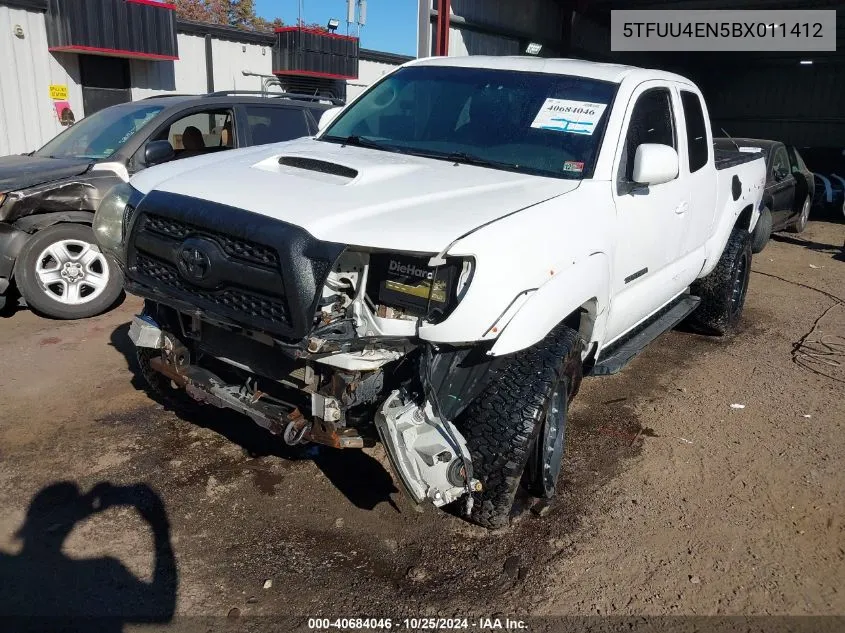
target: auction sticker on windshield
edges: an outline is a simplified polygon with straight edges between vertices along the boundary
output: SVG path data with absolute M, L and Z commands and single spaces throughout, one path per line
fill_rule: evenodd
M 608 104 L 549 98 L 544 103 L 531 125 L 532 128 L 550 130 L 577 134 L 592 135 Z

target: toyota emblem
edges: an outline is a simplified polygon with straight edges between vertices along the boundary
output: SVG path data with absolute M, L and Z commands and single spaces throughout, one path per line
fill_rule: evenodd
M 199 248 L 192 245 L 185 245 L 181 250 L 179 254 L 179 266 L 180 270 L 185 277 L 192 280 L 202 280 L 208 275 L 211 265 L 211 261 L 209 255 Z

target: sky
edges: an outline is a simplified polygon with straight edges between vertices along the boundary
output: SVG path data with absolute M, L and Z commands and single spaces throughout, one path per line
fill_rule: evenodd
M 368 0 L 367 17 L 367 25 L 361 30 L 361 47 L 381 51 L 409 55 L 416 55 L 417 0 Z M 338 18 L 342 23 L 337 33 L 346 34 L 346 0 L 301 0 L 304 6 L 303 17 L 307 23 L 327 23 L 330 18 Z M 299 0 L 256 0 L 255 4 L 257 14 L 267 19 L 281 17 L 286 24 L 296 24 Z

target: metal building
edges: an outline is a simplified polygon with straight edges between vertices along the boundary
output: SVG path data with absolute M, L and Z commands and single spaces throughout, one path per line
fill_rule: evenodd
M 40 147 L 72 122 L 109 105 L 166 93 L 201 94 L 218 90 L 261 90 L 268 79 L 277 79 L 285 89 L 352 98 L 390 69 L 411 58 L 358 48 L 357 38 L 298 29 L 281 29 L 274 33 L 255 32 L 177 19 L 172 6 L 153 0 L 0 0 L 0 155 L 28 152 Z
M 845 146 L 845 2 L 830 0 L 801 1 L 787 0 L 623 0 L 419 0 L 418 55 L 524 55 L 530 42 L 542 45 L 541 55 L 572 57 L 661 68 L 684 74 L 698 83 L 708 101 L 714 126 L 723 127 L 735 136 L 772 138 L 817 151 L 829 149 L 832 155 L 842 157 Z M 649 54 L 613 53 L 610 49 L 610 12 L 614 9 L 809 9 L 837 9 L 837 52 L 807 53 L 723 53 Z

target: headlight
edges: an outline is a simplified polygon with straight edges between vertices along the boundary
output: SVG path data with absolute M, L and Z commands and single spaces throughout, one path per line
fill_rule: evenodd
M 93 227 L 96 241 L 101 248 L 106 251 L 112 251 L 118 249 L 123 242 L 124 218 L 125 211 L 134 190 L 128 183 L 121 183 L 112 188 L 102 200 L 94 216 Z
M 370 255 L 370 268 L 367 293 L 373 302 L 379 305 L 402 308 L 407 314 L 424 317 L 433 322 L 438 322 L 446 318 L 458 304 L 468 288 L 473 273 L 474 263 L 473 258 L 447 257 L 445 266 L 433 268 L 428 265 L 429 258 L 396 253 L 379 253 Z
M 5 200 L 6 194 L 1 192 L 0 193 L 0 206 L 2 206 L 2 205 Z

